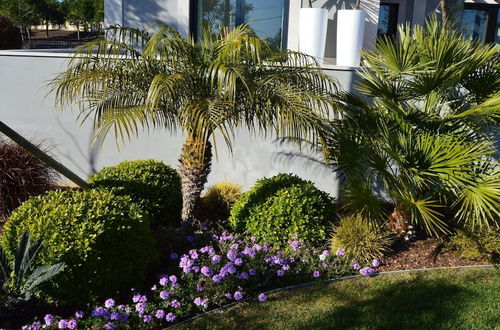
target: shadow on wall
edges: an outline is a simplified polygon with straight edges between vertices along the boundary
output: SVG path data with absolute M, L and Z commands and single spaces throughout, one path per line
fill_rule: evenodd
M 354 9 L 356 1 L 354 0 L 328 0 L 324 1 L 318 1 L 316 7 L 326 8 L 329 12 L 328 16 L 329 18 L 327 30 L 327 41 L 325 51 L 325 58 L 336 58 L 337 51 L 336 48 L 336 42 L 331 42 L 336 40 L 337 30 L 337 11 L 341 9 Z M 378 23 L 379 7 L 379 1 L 369 0 L 361 0 L 360 5 L 360 9 L 365 10 L 367 13 L 368 22 L 366 24 L 363 48 L 372 48 L 375 41 Z M 323 2 L 323 4 L 319 3 Z
M 77 137 L 71 131 L 67 129 L 58 117 L 56 117 L 56 121 L 59 128 L 67 137 L 72 144 L 72 148 L 65 148 L 62 150 L 55 146 L 55 149 L 60 157 L 64 159 L 63 163 L 69 164 L 80 172 L 90 176 L 98 171 L 97 162 L 100 151 L 100 146 L 102 142 L 101 138 L 98 139 L 94 145 L 92 145 L 93 138 L 92 134 L 89 138 L 88 145 L 82 145 Z M 72 153 L 77 153 L 80 159 L 86 160 L 83 164 L 79 161 L 76 160 Z
M 123 25 L 144 30 L 150 25 L 158 21 L 164 22 L 170 26 L 177 28 L 176 21 L 177 5 L 169 0 L 157 1 L 159 0 L 123 0 Z

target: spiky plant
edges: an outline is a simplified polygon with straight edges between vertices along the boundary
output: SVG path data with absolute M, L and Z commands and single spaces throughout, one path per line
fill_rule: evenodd
M 214 135 L 218 132 L 230 149 L 233 143 L 235 130 L 240 127 L 265 135 L 271 133 L 281 136 L 288 136 L 299 140 L 305 138 L 318 139 L 316 133 L 322 126 L 322 117 L 328 114 L 328 102 L 331 92 L 335 90 L 335 83 L 324 74 L 318 66 L 310 64 L 313 58 L 296 52 L 287 51 L 273 53 L 262 39 L 257 39 L 245 25 L 230 30 L 223 28 L 217 33 L 205 30 L 199 42 L 191 38 L 183 38 L 174 30 L 161 24 L 153 35 L 129 28 L 115 27 L 108 30 L 106 39 L 92 42 L 80 48 L 71 61 L 68 68 L 53 81 L 56 97 L 61 106 L 73 102 L 80 105 L 81 119 L 92 118 L 97 129 L 97 136 L 104 136 L 110 132 L 114 133 L 117 140 L 122 141 L 136 134 L 142 129 L 160 128 L 170 130 L 180 128 L 186 137 L 180 158 L 179 169 L 182 181 L 183 199 L 182 218 L 185 224 L 194 220 L 194 211 L 210 170 L 211 156 L 211 143 L 216 146 Z
M 431 18 L 424 27 L 399 27 L 399 40 L 381 39 L 373 51 L 364 52 L 364 60 L 368 63 L 361 72 L 360 91 L 372 101 L 350 94 L 342 94 L 337 100 L 344 118 L 333 123 L 330 138 L 331 162 L 341 174 L 346 194 L 345 200 L 352 209 L 374 217 L 382 217 L 380 198 L 372 189 L 377 182 L 396 205 L 389 219 L 394 231 L 404 232 L 410 223 L 417 223 L 432 235 L 447 232 L 454 222 L 462 222 L 473 227 L 499 226 L 500 210 L 500 171 L 497 160 L 493 159 L 495 135 L 498 131 L 500 108 L 500 60 L 496 47 L 464 39 L 458 31 L 440 26 L 436 18 Z
M 37 257 L 42 247 L 42 241 L 32 241 L 29 235 L 25 233 L 21 237 L 19 241 L 13 257 L 12 267 L 10 262 L 4 250 L 0 246 L 0 286 L 6 294 L 5 304 L 9 306 L 22 301 L 26 301 L 30 299 L 35 289 L 41 284 L 49 280 L 64 269 L 64 263 L 60 263 L 52 265 L 36 266 Z

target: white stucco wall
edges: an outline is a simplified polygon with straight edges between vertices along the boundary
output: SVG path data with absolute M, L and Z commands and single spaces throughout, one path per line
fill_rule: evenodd
M 35 141 L 45 141 L 47 146 L 54 146 L 53 153 L 57 159 L 81 176 L 85 177 L 105 166 L 109 166 L 124 160 L 145 159 L 152 158 L 162 160 L 176 168 L 184 136 L 163 131 L 141 133 L 140 137 L 125 144 L 118 150 L 111 135 L 105 142 L 102 148 L 91 147 L 92 131 L 90 123 L 80 124 L 76 122 L 77 112 L 67 108 L 64 112 L 57 112 L 54 107 L 54 95 L 48 95 L 47 82 L 64 69 L 67 62 L 67 56 L 59 52 L 54 52 L 49 54 L 31 51 L 17 52 L 0 51 L 0 119 L 26 137 Z M 312 180 L 319 188 L 337 196 L 338 186 L 334 176 L 330 171 L 311 161 L 297 159 L 293 160 L 283 157 L 283 153 L 297 151 L 292 147 L 281 146 L 273 142 L 273 138 L 251 137 L 245 130 L 237 131 L 233 154 L 228 153 L 223 141 L 219 139 L 219 148 L 218 157 L 213 162 L 213 169 L 209 177 L 209 184 L 222 180 L 229 180 L 239 183 L 248 188 L 259 178 L 271 176 L 281 172 L 292 172 L 306 179 Z M 328 72 L 342 82 L 345 87 L 351 87 L 354 71 L 331 68 Z

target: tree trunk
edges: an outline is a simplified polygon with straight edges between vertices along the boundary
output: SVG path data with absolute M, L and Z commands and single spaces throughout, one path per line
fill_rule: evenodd
M 463 6 L 464 2 L 463 0 L 440 0 L 440 4 L 442 20 L 442 26 L 446 26 L 450 19 L 452 20 L 457 18 L 458 17 L 457 13 L 461 12 L 463 10 L 464 4 Z
M 77 40 L 80 41 L 80 29 L 79 24 L 75 25 L 77 26 Z
M 87 189 L 88 185 L 86 181 L 82 179 L 77 175 L 62 164 L 57 161 L 53 158 L 48 155 L 16 132 L 9 127 L 0 120 L 0 132 L 4 134 L 20 146 L 29 152 L 42 161 L 48 166 L 67 178 L 83 189 Z
M 181 153 L 179 169 L 181 180 L 183 200 L 182 215 L 182 227 L 185 231 L 189 226 L 193 226 L 196 220 L 196 213 L 198 209 L 201 193 L 207 181 L 207 177 L 210 172 L 212 158 L 211 145 L 208 141 L 203 151 L 203 142 L 188 138 L 184 144 Z
M 49 24 L 50 23 L 46 22 L 46 34 L 47 40 L 49 37 Z
M 410 225 L 411 217 L 409 213 L 405 210 L 404 206 L 400 204 L 396 204 L 393 211 L 389 216 L 389 223 L 393 231 L 399 234 L 405 234 L 408 230 Z

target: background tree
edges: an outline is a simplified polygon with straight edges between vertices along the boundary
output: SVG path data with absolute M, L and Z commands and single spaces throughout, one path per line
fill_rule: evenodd
M 463 10 L 464 6 L 464 0 L 440 0 L 439 6 L 440 6 L 441 11 L 442 25 L 446 25 L 450 19 L 453 20 L 458 18 L 458 14 L 461 14 Z
M 11 19 L 23 32 L 23 41 L 26 39 L 31 39 L 31 34 L 30 30 L 31 26 L 40 24 L 40 17 L 39 12 L 37 9 L 37 0 L 0 0 L 0 12 L 4 15 Z
M 112 132 L 120 142 L 144 129 L 162 128 L 172 131 L 179 127 L 186 137 L 181 153 L 179 167 L 182 183 L 183 202 L 182 219 L 184 225 L 195 221 L 195 210 L 210 171 L 212 155 L 212 143 L 216 144 L 215 134 L 219 134 L 231 151 L 236 128 L 244 127 L 252 132 L 266 135 L 273 133 L 278 136 L 288 136 L 295 140 L 308 139 L 317 141 L 321 135 L 315 134 L 323 128 L 323 117 L 328 115 L 330 95 L 335 89 L 335 83 L 324 74 L 318 66 L 307 64 L 313 61 L 309 56 L 290 51 L 272 53 L 264 41 L 253 36 L 247 27 L 242 26 L 229 30 L 225 28 L 214 35 L 206 29 L 199 44 L 191 39 L 184 39 L 176 31 L 161 25 L 157 32 L 150 36 L 144 32 L 126 28 L 115 28 L 108 31 L 109 35 L 105 40 L 97 40 L 82 47 L 73 58 L 67 70 L 53 81 L 57 101 L 61 107 L 71 103 L 80 104 L 81 118 L 93 118 L 99 137 Z
M 40 0 L 36 5 L 36 9 L 41 19 L 45 25 L 46 31 L 46 37 L 49 38 L 49 25 L 61 25 L 65 23 L 65 14 L 62 9 L 61 3 L 56 0 Z
M 375 184 L 380 184 L 396 206 L 388 219 L 394 231 L 405 232 L 410 223 L 418 224 L 431 234 L 440 234 L 459 224 L 474 227 L 498 227 L 500 215 L 500 166 L 493 156 L 500 115 L 500 59 L 495 47 L 464 39 L 458 31 L 441 26 L 437 18 L 433 18 L 423 27 L 401 27 L 396 43 L 388 38 L 379 40 L 374 50 L 363 53 L 368 64 L 360 73 L 361 78 L 359 90 L 374 101 L 366 102 L 364 98 L 349 94 L 342 95 L 337 102 L 344 118 L 333 123 L 329 140 L 331 148 L 329 160 L 343 177 L 344 197 L 349 209 L 366 213 L 372 217 L 382 217 L 380 195 L 374 193 Z

